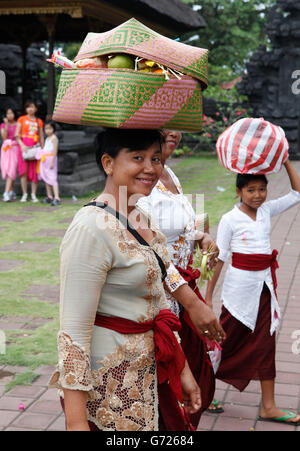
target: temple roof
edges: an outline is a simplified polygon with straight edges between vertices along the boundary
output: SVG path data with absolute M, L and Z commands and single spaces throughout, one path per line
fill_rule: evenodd
M 127 1 L 126 7 L 133 12 L 138 11 L 142 6 L 145 16 L 146 17 L 150 17 L 159 21 L 164 19 L 170 20 L 180 28 L 185 31 L 206 27 L 206 23 L 199 13 L 194 11 L 193 9 L 185 4 L 180 0 L 133 0 L 131 1 Z M 115 4 L 120 6 L 123 2 L 123 0 L 113 0 L 109 3 Z
M 0 43 L 18 43 L 24 36 L 32 34 L 35 42 L 48 39 L 47 27 L 46 22 L 48 21 L 50 27 L 54 17 L 56 17 L 54 37 L 56 41 L 66 42 L 71 41 L 82 41 L 89 31 L 98 32 L 107 31 L 133 17 L 142 22 L 147 26 L 168 37 L 175 37 L 188 31 L 205 27 L 205 22 L 201 16 L 190 7 L 186 5 L 180 0 L 56 0 L 0 0 Z

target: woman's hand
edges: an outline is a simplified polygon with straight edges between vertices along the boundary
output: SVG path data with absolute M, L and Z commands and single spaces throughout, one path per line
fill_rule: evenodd
M 90 428 L 88 422 L 84 422 L 80 423 L 68 425 L 67 423 L 67 431 L 90 431 Z
M 66 421 L 66 427 L 67 431 L 90 431 L 87 418 L 86 412 L 87 392 L 78 390 L 63 389 L 64 395 L 64 402 Z
M 196 382 L 192 373 L 186 360 L 186 364 L 181 374 L 181 382 L 183 398 L 183 402 L 186 409 L 189 414 L 193 414 L 197 412 L 201 407 L 202 403 L 201 398 L 201 393 L 200 388 Z
M 213 302 L 212 297 L 206 295 L 205 299 L 207 306 L 209 306 L 212 310 L 213 308 Z
M 216 317 L 212 309 L 212 305 L 207 305 L 198 298 L 197 297 L 197 302 L 192 303 L 187 310 L 191 320 L 198 331 L 202 335 L 212 340 L 216 340 L 217 342 L 221 342 L 227 337 L 222 327 Z
M 208 260 L 207 266 L 208 270 L 212 269 L 216 264 L 218 260 L 219 250 L 219 249 L 212 237 L 209 234 L 201 232 L 202 236 L 199 240 L 196 231 L 195 242 L 195 246 L 198 242 L 203 253 L 210 253 L 211 255 Z

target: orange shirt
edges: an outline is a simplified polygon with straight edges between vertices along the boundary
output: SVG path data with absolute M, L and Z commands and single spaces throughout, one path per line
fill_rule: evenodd
M 43 128 L 43 122 L 42 120 L 38 118 L 33 120 L 30 119 L 28 115 L 24 115 L 19 118 L 17 122 L 22 124 L 21 125 L 21 138 L 26 141 L 29 140 L 34 142 L 30 145 L 37 144 L 39 141 L 39 128 Z

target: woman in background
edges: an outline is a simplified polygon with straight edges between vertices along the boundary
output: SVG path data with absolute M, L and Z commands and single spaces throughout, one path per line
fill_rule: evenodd
M 191 417 L 193 426 L 197 428 L 201 414 L 208 407 L 213 399 L 215 388 L 215 379 L 213 369 L 208 355 L 209 347 L 209 342 L 214 340 L 221 341 L 225 336 L 224 332 L 212 310 L 206 304 L 196 287 L 196 279 L 199 273 L 190 267 L 192 255 L 197 242 L 204 252 L 212 245 L 214 255 L 210 262 L 211 266 L 215 265 L 218 249 L 209 235 L 200 230 L 196 229 L 196 223 L 201 223 L 201 219 L 196 217 L 193 207 L 183 193 L 181 185 L 175 174 L 165 163 L 177 147 L 181 139 L 180 131 L 165 131 L 165 140 L 162 159 L 164 167 L 159 180 L 149 196 L 140 199 L 138 205 L 154 217 L 160 229 L 166 237 L 171 259 L 171 264 L 167 272 L 166 284 L 167 288 L 166 295 L 173 313 L 180 317 L 182 328 L 179 333 L 182 347 L 194 376 L 201 389 L 202 403 L 201 409 Z M 174 421 L 174 417 L 172 413 L 172 407 L 166 401 L 164 418 L 166 426 Z
M 26 161 L 23 159 L 22 152 L 38 144 L 43 148 L 44 146 L 43 121 L 36 116 L 37 110 L 36 104 L 32 101 L 28 101 L 25 106 L 26 115 L 21 116 L 18 120 L 16 132 L 16 138 L 20 146 L 18 155 L 19 161 L 19 172 L 21 180 L 22 195 L 21 202 L 27 202 L 28 192 L 27 194 L 29 180 L 31 183 L 31 201 L 37 204 L 38 200 L 36 196 L 38 184 L 37 164 L 37 160 Z

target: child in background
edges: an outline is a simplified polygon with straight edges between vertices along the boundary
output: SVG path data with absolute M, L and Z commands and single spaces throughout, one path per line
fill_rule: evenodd
M 45 143 L 45 145 L 41 152 L 37 155 L 40 160 L 38 167 L 39 179 L 45 181 L 47 197 L 41 202 L 50 204 L 53 206 L 60 205 L 61 201 L 59 195 L 59 190 L 57 178 L 57 165 L 58 143 L 58 139 L 55 134 L 56 128 L 54 121 L 49 121 L 45 123 L 44 131 L 47 137 Z
M 27 190 L 28 181 L 31 181 L 31 198 L 32 202 L 37 203 L 38 201 L 36 195 L 38 183 L 37 166 L 37 160 L 26 161 L 23 159 L 22 152 L 28 148 L 38 144 L 42 147 L 44 146 L 43 125 L 43 121 L 36 117 L 37 107 L 33 101 L 28 101 L 25 105 L 25 110 L 27 114 L 19 118 L 16 131 L 16 139 L 20 146 L 18 155 L 19 163 L 19 172 L 21 180 L 21 186 L 23 194 L 20 202 L 26 202 L 28 197 Z
M 3 196 L 3 202 L 9 202 L 16 199 L 16 196 L 13 190 L 14 182 L 17 176 L 18 160 L 18 144 L 15 138 L 16 127 L 17 125 L 16 118 L 16 114 L 12 108 L 7 108 L 5 116 L 1 125 L 1 135 L 3 142 L 1 149 L 1 171 L 3 180 L 6 180 L 5 189 Z
M 300 425 L 300 415 L 278 409 L 275 402 L 275 330 L 279 323 L 280 312 L 276 294 L 276 278 L 275 271 L 277 266 L 276 257 L 277 251 L 271 251 L 270 240 L 271 217 L 279 214 L 300 202 L 300 178 L 288 159 L 285 166 L 292 188 L 289 194 L 277 199 L 266 202 L 268 182 L 265 175 L 237 174 L 236 191 L 241 200 L 234 208 L 223 216 L 218 226 L 217 242 L 220 252 L 212 281 L 207 284 L 206 302 L 212 306 L 212 298 L 214 289 L 224 264 L 232 251 L 232 262 L 225 275 L 222 292 L 222 309 L 220 322 L 226 334 L 226 338 L 222 345 L 222 359 L 215 377 L 243 391 L 251 380 L 259 380 L 261 385 L 262 403 L 258 419 L 262 421 L 270 421 L 296 425 Z

